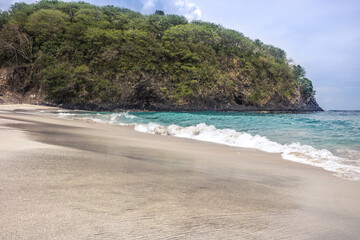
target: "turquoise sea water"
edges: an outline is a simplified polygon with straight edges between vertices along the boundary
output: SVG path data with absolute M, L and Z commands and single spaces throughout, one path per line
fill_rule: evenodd
M 268 152 L 280 153 L 284 159 L 320 167 L 334 172 L 339 177 L 352 180 L 360 180 L 360 111 L 328 111 L 323 112 L 300 114 L 247 113 L 221 112 L 131 112 L 121 113 L 99 112 L 59 112 L 59 116 L 75 119 L 91 119 L 98 122 L 127 125 L 134 125 L 135 130 L 148 133 L 169 135 L 225 144 L 237 147 L 246 147 L 253 148 Z

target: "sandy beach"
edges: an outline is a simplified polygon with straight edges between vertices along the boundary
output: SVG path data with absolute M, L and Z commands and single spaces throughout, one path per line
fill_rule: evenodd
M 279 154 L 271 154 L 253 150 L 167 136 L 160 136 L 136 132 L 130 127 L 63 119 L 39 113 L 39 109 L 48 110 L 53 108 L 31 105 L 0 105 L 0 239 L 355 239 L 360 239 L 360 182 L 344 180 L 336 177 L 330 172 L 318 168 L 283 160 Z

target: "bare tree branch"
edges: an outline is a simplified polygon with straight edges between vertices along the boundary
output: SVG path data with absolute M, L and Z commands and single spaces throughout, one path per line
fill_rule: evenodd
M 1 49 L 6 52 L 9 52 L 14 55 L 17 65 L 19 62 L 18 55 L 19 55 L 27 62 L 32 63 L 32 54 L 33 42 L 30 36 L 25 33 L 21 31 L 17 25 L 6 25 L 0 32 L 0 49 Z

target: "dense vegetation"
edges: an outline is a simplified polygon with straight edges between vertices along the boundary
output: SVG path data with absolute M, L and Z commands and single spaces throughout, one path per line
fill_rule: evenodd
M 67 2 L 43 0 L 35 4 L 15 3 L 9 10 L 0 14 L 0 67 L 12 68 L 12 75 L 8 84 L 10 88 L 24 94 L 31 92 L 45 97 L 48 101 L 73 104 L 90 103 L 98 104 L 109 103 L 120 103 L 124 106 L 139 108 L 150 107 L 155 104 L 176 105 L 218 106 L 235 105 L 264 107 L 269 106 L 282 107 L 305 103 L 315 94 L 310 80 L 306 78 L 304 68 L 290 64 L 284 51 L 271 45 L 267 45 L 258 40 L 254 41 L 237 32 L 212 23 L 198 21 L 188 22 L 185 17 L 174 15 L 166 15 L 161 11 L 145 16 L 127 9 L 110 6 L 99 7 L 83 2 Z

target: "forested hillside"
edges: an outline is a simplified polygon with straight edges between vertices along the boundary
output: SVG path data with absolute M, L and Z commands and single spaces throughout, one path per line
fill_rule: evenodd
M 305 77 L 305 71 L 301 66 L 291 64 L 283 50 L 246 37 L 241 33 L 212 23 L 198 21 L 188 22 L 185 17 L 174 15 L 165 15 L 161 10 L 152 15 L 145 15 L 126 9 L 110 6 L 99 7 L 82 2 L 43 1 L 33 4 L 15 3 L 10 10 L 0 13 L 0 65 L 5 83 L 1 91 L 9 91 L 54 103 L 60 103 L 70 106 L 98 109 L 108 109 L 191 110 L 209 109 L 238 110 L 247 109 L 300 110 L 321 110 L 313 97 L 315 93 L 310 80 Z

